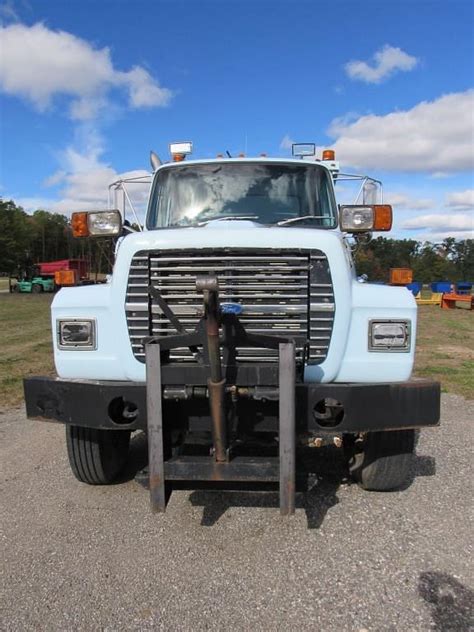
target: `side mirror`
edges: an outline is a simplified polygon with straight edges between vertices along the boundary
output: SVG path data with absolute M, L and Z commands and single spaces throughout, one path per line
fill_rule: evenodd
M 76 212 L 72 214 L 71 223 L 73 237 L 84 237 L 93 236 L 97 237 L 104 236 L 119 236 L 122 232 L 122 218 L 119 210 L 110 210 L 107 211 Z
M 392 227 L 392 209 L 391 205 L 340 205 L 339 209 L 340 227 L 342 231 L 352 233 L 359 233 L 377 231 L 390 231 Z

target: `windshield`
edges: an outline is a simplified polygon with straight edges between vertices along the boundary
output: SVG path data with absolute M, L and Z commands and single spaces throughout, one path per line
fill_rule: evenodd
M 287 226 L 307 225 L 322 228 L 334 228 L 336 224 L 335 204 L 330 176 L 324 168 L 314 164 L 230 163 L 192 164 L 163 169 L 158 172 L 154 188 L 147 224 L 148 228 L 196 226 L 212 220 L 223 219 L 248 219 L 265 224 L 277 224 L 285 220 L 294 219 Z

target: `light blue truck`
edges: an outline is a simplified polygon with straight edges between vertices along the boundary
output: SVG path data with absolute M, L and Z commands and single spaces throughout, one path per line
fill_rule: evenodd
M 136 232 L 123 224 L 123 213 L 116 209 L 72 215 L 76 235 L 117 235 L 116 258 L 112 278 L 104 285 L 62 289 L 51 305 L 56 378 L 36 377 L 24 379 L 28 416 L 65 423 L 69 461 L 76 478 L 87 484 L 107 484 L 114 480 L 126 463 L 131 432 L 147 431 L 149 460 L 147 474 L 153 510 L 163 511 L 174 485 L 279 483 L 281 513 L 293 513 L 302 451 L 318 459 L 319 449 L 329 445 L 342 449 L 350 476 L 367 490 L 391 490 L 404 485 L 409 477 L 417 429 L 439 423 L 439 383 L 411 378 L 414 359 L 417 310 L 413 295 L 404 288 L 375 285 L 358 280 L 352 256 L 353 247 L 373 231 L 391 228 L 391 207 L 381 204 L 337 205 L 335 183 L 343 178 L 332 151 L 324 152 L 321 161 L 309 156 L 308 146 L 295 146 L 293 159 L 233 157 L 186 161 L 191 143 L 171 145 L 173 160 L 164 164 L 153 154 L 148 206 L 143 226 Z M 360 180 L 370 188 L 377 181 L 367 178 Z

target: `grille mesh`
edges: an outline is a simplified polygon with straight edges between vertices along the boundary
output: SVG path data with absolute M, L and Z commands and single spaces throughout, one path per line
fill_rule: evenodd
M 239 303 L 244 308 L 240 320 L 249 332 L 293 337 L 296 341 L 298 358 L 302 360 L 304 343 L 308 342 L 307 353 L 309 362 L 316 365 L 325 359 L 329 348 L 334 318 L 334 298 L 331 278 L 327 257 L 319 250 L 253 250 L 203 249 L 188 251 L 140 251 L 133 257 L 128 280 L 126 300 L 126 316 L 132 349 L 136 359 L 144 363 L 145 357 L 142 339 L 149 335 L 165 336 L 177 333 L 154 300 L 149 297 L 147 289 L 150 284 L 158 288 L 167 303 L 187 330 L 192 331 L 202 315 L 203 303 L 202 294 L 196 291 L 195 282 L 198 275 L 216 274 L 219 280 L 220 302 Z M 236 361 L 243 362 L 277 361 L 278 351 L 258 348 L 238 348 Z M 170 360 L 180 362 L 195 362 L 194 357 L 188 348 L 172 350 Z

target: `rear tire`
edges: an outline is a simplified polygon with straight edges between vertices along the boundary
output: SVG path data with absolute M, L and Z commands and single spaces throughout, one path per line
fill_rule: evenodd
M 363 489 L 374 491 L 390 491 L 400 488 L 410 480 L 411 470 L 415 447 L 415 430 L 398 430 L 396 431 L 374 432 L 367 434 L 365 440 L 360 447 L 355 442 L 348 461 L 349 470 L 352 477 Z
M 128 455 L 130 438 L 130 431 L 122 430 L 103 430 L 67 425 L 66 434 L 67 452 L 71 469 L 75 477 L 81 482 L 92 485 L 104 485 L 112 483 L 121 471 L 126 463 Z
M 32 293 L 39 293 L 43 292 L 43 288 L 41 285 L 37 284 L 33 284 L 32 287 Z

